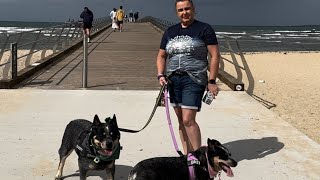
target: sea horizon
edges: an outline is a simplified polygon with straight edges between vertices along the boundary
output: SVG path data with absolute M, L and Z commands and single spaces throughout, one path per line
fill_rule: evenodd
M 296 25 L 241 25 L 225 24 L 213 24 L 213 26 L 233 26 L 238 27 L 236 26 L 247 27 L 292 27 L 309 26 L 320 26 L 320 24 L 312 24 Z M 2 22 L 19 22 L 36 23 L 34 22 L 39 23 L 63 23 L 65 22 L 59 21 L 40 21 L 24 20 L 25 21 L 17 20 L 0 20 L 0 24 Z M 66 20 L 67 22 L 67 19 Z
M 227 36 L 237 40 L 240 43 L 242 51 L 247 52 L 259 52 L 272 51 L 270 52 L 279 51 L 320 51 L 320 25 L 305 25 L 283 26 L 250 26 L 228 25 L 212 25 L 216 33 L 218 40 L 220 44 L 225 44 L 225 36 Z M 21 21 L 0 21 L 0 46 L 1 44 L 1 40 L 10 34 L 15 33 L 31 31 L 37 29 L 41 28 L 54 26 L 59 25 L 65 22 L 43 22 Z

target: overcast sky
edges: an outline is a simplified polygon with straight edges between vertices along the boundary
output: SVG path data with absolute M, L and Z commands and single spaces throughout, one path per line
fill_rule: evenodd
M 310 25 L 320 25 L 320 0 L 193 0 L 195 4 L 197 13 L 196 18 L 214 25 Z M 139 11 L 140 16 L 152 16 L 170 20 L 171 21 L 177 21 L 174 8 L 174 0 L 0 0 L 0 21 L 34 21 L 57 22 L 64 22 L 70 18 L 77 20 L 84 6 L 88 6 L 93 12 L 96 18 L 107 16 L 113 7 L 117 8 L 122 4 L 126 12 L 133 11 Z

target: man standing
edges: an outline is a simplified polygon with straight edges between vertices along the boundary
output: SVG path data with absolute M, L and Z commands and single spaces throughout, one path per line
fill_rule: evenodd
M 90 42 L 90 34 L 92 26 L 93 18 L 94 17 L 92 12 L 88 7 L 84 7 L 84 11 L 81 13 L 80 18 L 84 19 L 83 20 L 83 33 L 85 36 L 86 34 L 88 38 L 88 42 Z
M 125 13 L 122 6 L 121 5 L 116 14 L 117 19 L 120 32 L 122 32 L 123 22 L 125 15 Z

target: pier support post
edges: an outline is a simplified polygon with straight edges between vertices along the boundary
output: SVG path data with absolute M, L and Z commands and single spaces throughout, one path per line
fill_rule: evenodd
M 88 37 L 85 33 L 83 36 L 83 67 L 82 84 L 82 88 L 87 88 L 87 79 L 88 71 L 87 73 L 88 69 Z
M 11 79 L 16 79 L 17 77 L 17 43 L 11 43 L 10 47 L 11 51 L 10 70 L 11 68 Z

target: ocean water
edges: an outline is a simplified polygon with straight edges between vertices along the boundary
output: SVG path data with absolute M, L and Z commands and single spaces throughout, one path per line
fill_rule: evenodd
M 31 31 L 37 29 L 46 27 L 50 27 L 58 25 L 64 23 L 62 22 L 31 22 L 13 21 L 0 21 L 0 33 L 13 33 L 20 32 Z
M 320 51 L 320 25 L 309 25 L 307 26 L 213 26 L 214 30 L 215 30 L 220 44 L 225 44 L 225 39 L 221 36 L 225 35 L 230 36 L 237 39 L 243 52 L 258 52 L 273 51 L 277 52 L 282 51 Z
M 221 45 L 226 45 L 226 41 L 223 35 L 229 36 L 237 40 L 239 43 L 241 50 L 245 52 L 267 52 L 274 51 L 272 52 L 287 51 L 320 51 L 320 25 L 311 25 L 307 26 L 213 26 L 213 27 L 217 34 L 218 40 Z M 55 23 L 51 22 L 14 22 L 0 21 L 0 47 L 7 35 L 19 32 L 24 32 L 46 27 L 54 26 L 64 23 L 60 22 Z M 231 45 L 235 45 L 235 41 L 231 41 Z
M 29 22 L 9 21 L 0 21 L 0 49 L 10 49 L 10 43 L 14 42 L 18 42 L 18 46 L 23 45 L 22 49 L 30 49 L 34 43 L 29 43 L 39 39 L 46 39 L 38 42 L 37 43 L 37 48 L 44 48 L 42 49 L 52 48 L 53 44 L 57 41 L 58 37 L 61 32 L 62 28 L 57 26 L 65 24 L 62 22 Z M 38 38 L 39 32 L 34 30 L 42 28 L 47 28 L 50 27 L 56 27 L 53 32 L 52 29 L 43 29 L 39 37 Z M 63 41 L 65 37 L 63 34 L 59 41 Z M 46 38 L 52 34 L 52 38 L 47 39 Z M 21 36 L 17 33 L 23 33 L 23 35 Z M 24 33 L 25 32 L 29 32 L 34 31 L 30 33 Z M 68 30 L 64 29 L 64 32 Z M 71 34 L 67 35 L 71 37 Z M 5 48 L 4 46 L 5 43 Z M 60 48 L 62 47 L 57 47 Z

